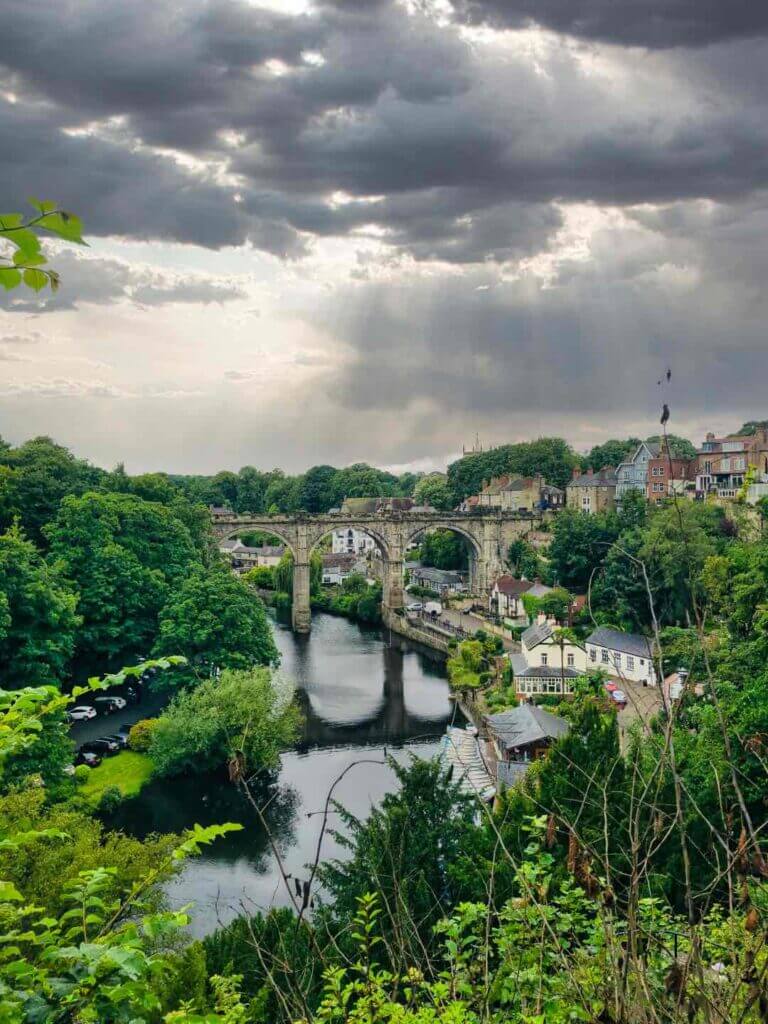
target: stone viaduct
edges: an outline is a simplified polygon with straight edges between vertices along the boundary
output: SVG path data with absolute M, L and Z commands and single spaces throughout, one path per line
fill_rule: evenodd
M 484 596 L 502 570 L 508 546 L 514 540 L 525 535 L 540 523 L 540 518 L 531 514 L 511 513 L 490 510 L 486 513 L 435 512 L 419 513 L 389 511 L 358 515 L 343 513 L 282 515 L 272 516 L 213 512 L 212 518 L 213 531 L 220 540 L 254 531 L 262 531 L 280 537 L 294 557 L 293 626 L 297 632 L 308 632 L 311 626 L 309 557 L 318 544 L 334 530 L 351 527 L 366 533 L 374 539 L 382 554 L 383 572 L 382 612 L 385 622 L 392 624 L 394 615 L 404 606 L 403 585 L 404 554 L 409 544 L 425 531 L 437 528 L 452 530 L 467 539 L 470 556 L 470 591 Z

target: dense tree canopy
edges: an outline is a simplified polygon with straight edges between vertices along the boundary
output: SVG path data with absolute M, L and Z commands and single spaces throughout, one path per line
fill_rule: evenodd
M 186 579 L 169 596 L 159 616 L 159 630 L 154 650 L 158 654 L 181 654 L 188 659 L 192 668 L 207 672 L 214 666 L 218 668 L 248 669 L 255 665 L 276 664 L 279 658 L 268 619 L 263 604 L 252 588 L 224 567 L 208 569 L 199 566 L 192 569 Z
M 63 577 L 61 566 L 56 563 L 49 565 L 17 526 L 0 536 L 0 685 L 13 688 L 25 685 L 57 683 L 66 679 L 80 621 L 77 611 L 78 597 L 68 580 Z
M 79 497 L 68 496 L 61 503 L 57 516 L 44 530 L 50 545 L 50 557 L 58 561 L 79 594 L 78 610 L 84 620 L 77 639 L 77 652 L 82 659 L 112 665 L 118 660 L 130 661 L 150 647 L 155 639 L 158 615 L 170 594 L 199 557 L 188 530 L 166 506 L 122 493 L 89 493 Z
M 170 775 L 185 772 L 202 772 L 223 767 L 236 758 L 241 772 L 251 775 L 260 769 L 276 767 L 280 753 L 295 738 L 299 720 L 293 701 L 293 686 L 267 669 L 251 667 L 246 670 L 225 669 L 219 677 L 204 681 L 193 690 L 179 693 L 156 722 L 152 731 L 149 752 L 159 774 Z
M 46 437 L 39 437 L 28 441 L 17 448 L 9 448 L 0 452 L 0 529 L 9 527 L 14 518 L 18 518 L 28 537 L 36 543 L 43 542 L 43 526 L 54 518 L 62 499 L 68 495 L 79 495 L 99 484 L 105 476 L 103 472 L 76 458 L 66 449 Z
M 414 502 L 418 505 L 424 505 L 431 506 L 440 511 L 450 510 L 454 505 L 453 493 L 448 483 L 447 475 L 440 473 L 432 473 L 421 478 L 416 485 L 414 491 Z
M 564 487 L 572 476 L 572 469 L 580 464 L 579 458 L 565 441 L 559 438 L 540 438 L 534 441 L 499 446 L 482 453 L 467 455 L 449 465 L 447 472 L 447 478 L 457 504 L 469 495 L 476 494 L 489 479 L 507 473 L 528 476 L 539 473 L 551 484 Z

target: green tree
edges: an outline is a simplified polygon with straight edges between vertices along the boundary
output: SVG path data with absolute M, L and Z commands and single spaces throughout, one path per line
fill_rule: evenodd
M 483 453 L 468 455 L 449 465 L 447 472 L 448 483 L 458 503 L 469 495 L 478 493 L 485 481 L 505 473 L 531 476 L 540 473 L 548 483 L 564 488 L 571 476 L 573 468 L 580 464 L 580 460 L 565 441 L 560 438 L 540 438 L 534 441 L 500 446 Z
M 299 507 L 311 513 L 317 513 L 326 512 L 341 501 L 336 484 L 337 471 L 334 467 L 327 465 L 314 466 L 306 472 L 302 479 L 298 497 Z
M 15 518 L 19 520 L 29 538 L 39 544 L 44 543 L 43 526 L 54 518 L 64 497 L 68 495 L 79 495 L 99 485 L 105 474 L 81 460 L 76 459 L 69 451 L 46 437 L 37 437 L 26 442 L 17 448 L 0 453 L 0 465 L 5 469 L 0 478 L 3 493 L 0 502 L 0 515 L 4 516 L 0 528 L 7 528 Z
M 49 565 L 17 526 L 0 536 L 0 677 L 6 686 L 17 687 L 33 683 L 59 683 L 66 678 L 80 620 L 77 614 L 78 598 L 57 564 Z
M 355 917 L 358 899 L 368 892 L 379 892 L 383 909 L 381 926 L 384 936 L 397 935 L 397 947 L 404 951 L 428 950 L 434 943 L 434 926 L 452 904 L 462 899 L 465 873 L 471 873 L 475 849 L 481 837 L 473 822 L 477 803 L 445 778 L 444 770 L 435 762 L 415 760 L 405 767 L 390 759 L 388 764 L 399 780 L 399 789 L 388 794 L 363 822 L 335 803 L 344 831 L 335 833 L 336 839 L 349 854 L 348 859 L 325 862 L 320 868 L 317 876 L 334 900 L 328 912 L 332 920 L 346 923 Z
M 154 651 L 159 654 L 180 654 L 186 657 L 192 667 L 207 670 L 213 668 L 248 669 L 255 665 L 277 664 L 279 656 L 263 603 L 249 586 L 223 567 L 208 569 L 197 567 L 191 571 L 186 580 L 171 593 L 160 614 L 159 629 Z
M 80 596 L 78 608 L 83 620 L 77 639 L 77 651 L 81 665 L 89 667 L 99 660 L 114 666 L 116 661 L 130 660 L 153 645 L 158 630 L 158 615 L 170 595 L 199 558 L 188 530 L 167 507 L 124 493 L 89 493 L 79 497 L 65 497 L 54 521 L 45 528 L 52 558 L 59 561 L 64 573 L 74 584 Z
M 507 556 L 507 560 L 514 575 L 531 580 L 541 576 L 543 572 L 542 560 L 531 544 L 522 538 L 518 538 L 509 545 Z
M 74 744 L 69 734 L 69 723 L 63 711 L 59 711 L 40 717 L 40 732 L 32 742 L 8 762 L 2 777 L 1 784 L 6 790 L 12 787 L 27 788 L 31 779 L 39 778 L 50 797 L 55 798 L 68 792 L 71 788 L 71 781 L 64 771 L 73 764 Z
M 591 468 L 598 471 L 605 466 L 616 467 L 635 451 L 642 441 L 638 438 L 632 437 L 622 440 L 612 439 L 593 447 L 583 461 L 584 468 Z
M 225 669 L 218 678 L 204 681 L 196 689 L 179 693 L 159 718 L 152 730 L 149 752 L 159 774 L 169 775 L 218 769 L 236 760 L 242 773 L 252 774 L 259 769 L 277 767 L 280 752 L 292 743 L 297 733 L 299 718 L 293 699 L 293 686 L 266 668 L 251 668 L 245 670 Z
M 673 434 L 666 434 L 666 440 L 669 446 L 670 453 L 674 457 L 689 459 L 695 458 L 697 454 L 696 448 L 689 439 Z M 645 440 L 650 443 L 663 444 L 665 437 L 662 435 L 652 435 Z
M 458 570 L 467 568 L 469 559 L 468 550 L 468 542 L 460 535 L 451 530 L 437 529 L 423 534 L 421 541 L 421 561 L 424 566 L 433 567 L 446 570 Z
M 609 512 L 587 515 L 576 509 L 564 508 L 558 515 L 553 525 L 552 540 L 548 553 L 551 575 L 558 584 L 574 592 L 585 592 L 594 571 L 602 565 L 618 535 L 619 523 L 614 513 Z
M 439 473 L 432 473 L 421 478 L 415 486 L 413 495 L 415 504 L 431 506 L 441 511 L 451 510 L 455 504 L 454 497 L 445 474 Z

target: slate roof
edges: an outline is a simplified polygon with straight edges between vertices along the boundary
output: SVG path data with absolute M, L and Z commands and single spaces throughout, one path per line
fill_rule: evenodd
M 559 679 L 564 678 L 569 679 L 581 677 L 583 674 L 574 669 L 566 667 L 562 669 L 557 666 L 536 665 L 528 667 L 521 672 L 515 673 L 516 677 Z
M 247 548 L 247 550 L 255 552 L 264 557 L 282 557 L 286 550 L 285 546 L 278 546 L 262 545 L 264 546 L 253 548 Z
M 553 588 L 540 583 L 534 583 L 529 590 L 528 594 L 533 597 L 541 597 L 551 592 Z
M 425 579 L 436 583 L 453 584 L 459 584 L 463 583 L 463 578 L 461 574 L 454 571 L 444 570 L 428 567 L 420 567 L 412 570 L 412 575 L 417 579 Z
M 652 648 L 648 638 L 639 634 L 627 633 L 602 626 L 594 630 L 587 639 L 586 643 L 642 658 L 652 659 Z
M 568 483 L 567 487 L 592 487 L 601 486 L 616 487 L 618 480 L 615 470 L 612 469 L 603 476 L 601 471 L 598 473 L 584 473 L 572 479 Z
M 485 721 L 489 729 L 505 748 L 527 746 L 545 739 L 558 739 L 567 734 L 570 727 L 565 720 L 546 711 L 542 708 L 528 704 L 522 704 L 515 708 L 486 717 Z
M 496 765 L 498 789 L 509 788 L 518 784 L 525 775 L 533 762 L 510 762 L 498 761 Z
M 440 745 L 439 758 L 446 768 L 454 766 L 453 779 L 465 793 L 479 798 L 484 801 L 492 800 L 496 792 L 496 786 L 481 753 L 477 738 L 471 731 L 455 727 L 448 727 Z
M 350 569 L 358 562 L 358 556 L 354 554 L 336 553 L 327 553 L 322 555 L 322 562 L 323 568 L 338 567 L 342 569 Z
M 544 623 L 531 625 L 522 633 L 521 638 L 524 645 L 529 649 L 545 641 L 551 637 L 553 633 L 553 629 L 548 623 Z

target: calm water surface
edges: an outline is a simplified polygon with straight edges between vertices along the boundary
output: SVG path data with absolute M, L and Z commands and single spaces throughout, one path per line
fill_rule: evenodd
M 276 640 L 282 656 L 281 671 L 295 680 L 306 721 L 300 744 L 282 756 L 280 772 L 254 786 L 254 795 L 265 816 L 288 873 L 307 878 L 306 864 L 314 859 L 322 817 L 314 813 L 323 807 L 328 789 L 345 768 L 358 760 L 382 762 L 386 751 L 403 762 L 412 754 L 431 757 L 453 712 L 442 660 L 434 653 L 377 629 L 364 629 L 341 618 L 317 614 L 310 636 L 301 636 L 276 625 Z M 110 824 L 140 836 L 151 832 L 180 831 L 195 822 L 241 821 L 245 829 L 217 842 L 199 857 L 188 862 L 182 874 L 167 889 L 173 907 L 194 903 L 192 931 L 201 936 L 244 910 L 250 912 L 290 902 L 265 833 L 253 809 L 221 777 L 198 777 L 151 783 L 137 798 L 122 805 Z M 367 763 L 353 766 L 334 791 L 336 798 L 353 813 L 363 817 L 397 782 L 386 763 Z M 333 839 L 326 835 L 323 845 L 324 859 L 342 853 Z

